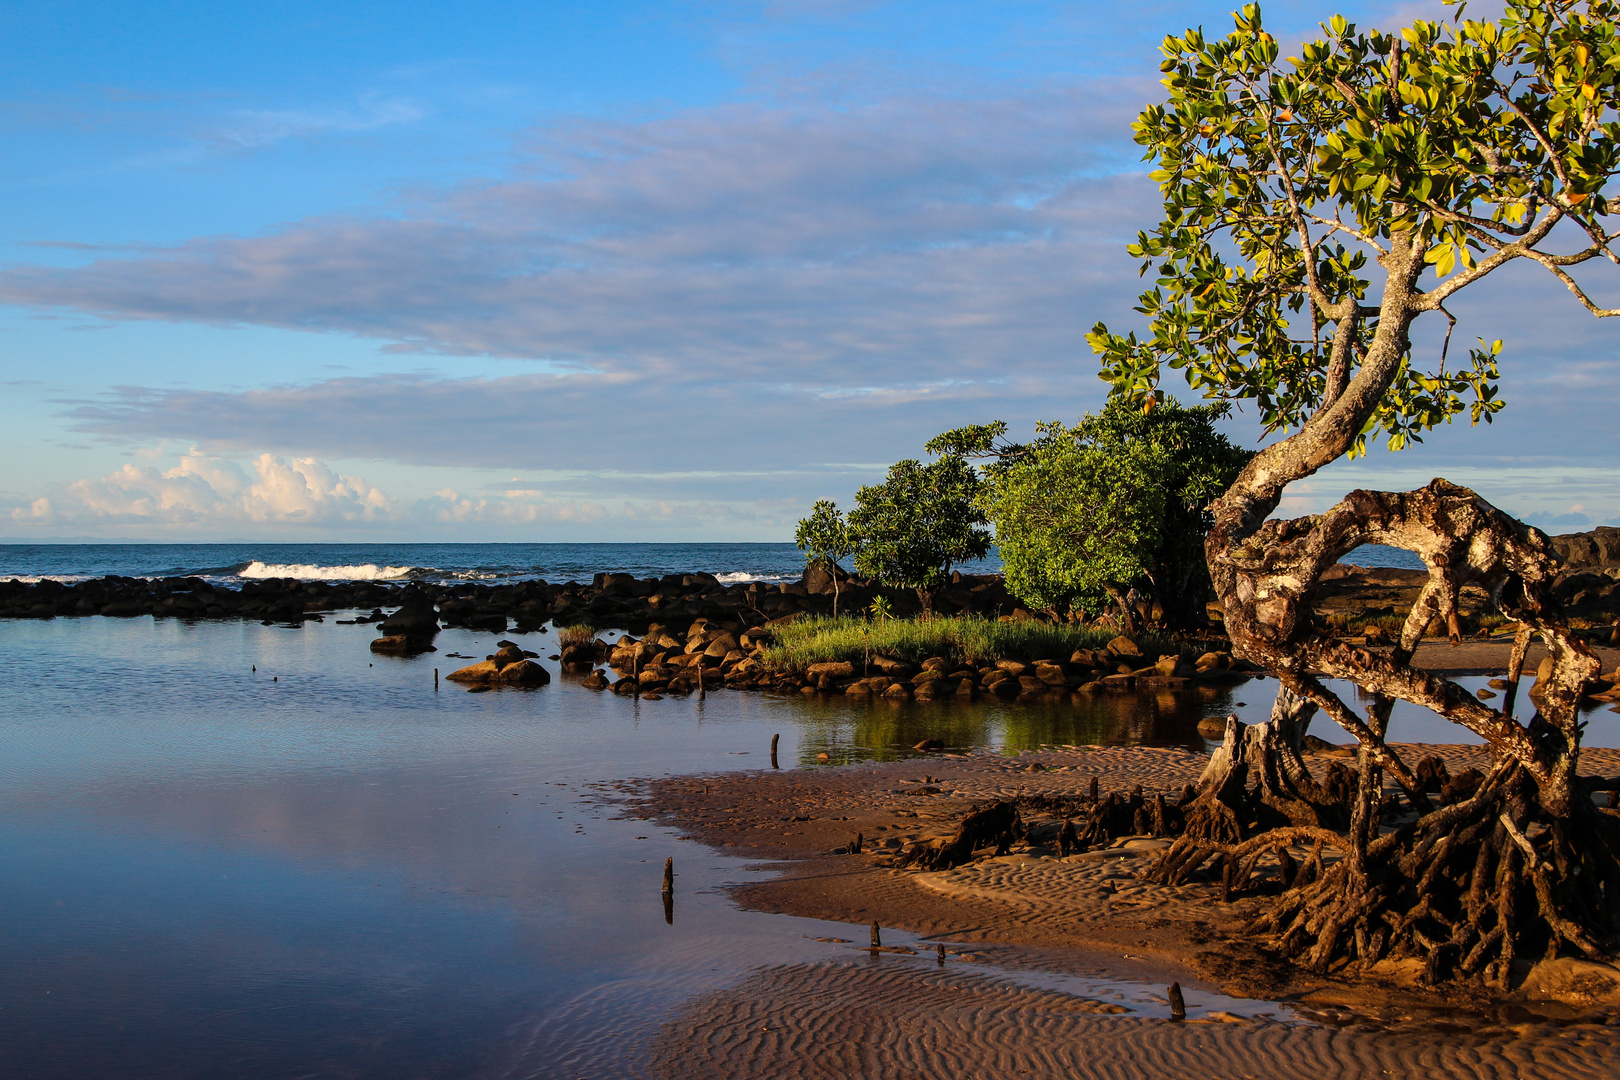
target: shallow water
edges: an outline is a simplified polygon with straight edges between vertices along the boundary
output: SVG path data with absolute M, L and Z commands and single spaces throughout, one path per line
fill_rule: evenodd
M 0 1072 L 28 1077 L 561 1076 L 633 1074 L 638 1044 L 673 1005 L 765 964 L 843 955 L 817 936 L 850 936 L 847 927 L 737 910 L 722 889 L 753 871 L 748 861 L 711 852 L 648 823 L 617 818 L 601 796 L 623 777 L 767 766 L 770 735 L 781 733 L 783 767 L 810 767 L 823 749 L 841 760 L 902 755 L 921 737 L 1013 750 L 1052 743 L 1135 742 L 1198 746 L 1197 719 L 1230 711 L 1263 716 L 1271 693 L 1264 682 L 1225 691 L 1101 698 L 1092 709 L 886 705 L 729 693 L 640 703 L 584 690 L 565 678 L 540 691 L 469 694 L 431 679 L 459 664 L 444 653 L 487 654 L 493 635 L 451 630 L 439 635 L 439 653 L 402 661 L 371 656 L 369 627 L 311 623 L 303 627 L 99 618 L 0 622 L 5 687 L 0 726 Z M 658 883 L 668 855 L 679 871 L 672 923 L 666 923 Z M 1152 1014 L 1148 989 L 1115 988 Z M 1190 996 L 1195 1008 L 1234 1008 L 1213 998 Z M 550 635 L 521 639 L 544 654 Z

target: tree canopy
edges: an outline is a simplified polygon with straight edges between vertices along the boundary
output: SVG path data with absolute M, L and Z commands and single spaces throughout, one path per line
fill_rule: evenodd
M 997 458 L 984 471 L 980 505 L 993 525 L 1009 591 L 1034 608 L 1101 610 L 1111 601 L 1128 624 L 1135 622 L 1124 595 L 1135 588 L 1159 600 L 1171 622 L 1191 623 L 1197 604 L 1207 595 L 1209 580 L 1203 550 L 1208 504 L 1228 486 L 1251 455 L 1231 444 L 1213 425 L 1227 411 L 1224 405 L 1185 407 L 1172 401 L 1146 412 L 1115 400 L 1070 428 L 1058 422 L 1038 425 L 1036 438 L 1027 445 L 996 445 L 1006 424 L 979 425 L 947 432 L 928 444 L 931 451 L 955 450 L 973 456 Z
M 1129 248 L 1157 278 L 1136 309 L 1151 320 L 1147 336 L 1115 334 L 1099 323 L 1089 337 L 1115 393 L 1140 403 L 1155 395 L 1166 365 L 1213 398 L 1254 403 L 1267 430 L 1288 431 L 1331 409 L 1350 431 L 1313 456 L 1317 468 L 1381 432 L 1396 450 L 1466 410 L 1475 424 L 1502 408 L 1497 389 L 1500 341 L 1471 349 L 1466 363 L 1448 367 L 1447 348 L 1422 362 L 1413 356 L 1407 328 L 1422 314 L 1446 312 L 1447 299 L 1513 261 L 1530 259 L 1550 272 L 1594 315 L 1618 314 L 1592 301 L 1570 270 L 1595 258 L 1615 261 L 1605 185 L 1620 165 L 1620 126 L 1614 119 L 1620 60 L 1615 3 L 1514 0 L 1499 22 L 1466 20 L 1415 23 L 1397 34 L 1364 32 L 1337 15 L 1322 27 L 1325 36 L 1285 59 L 1253 3 L 1235 15 L 1236 31 L 1219 40 L 1194 29 L 1162 43 L 1168 102 L 1146 108 L 1134 126 L 1164 197 L 1164 218 Z
M 975 469 L 959 453 L 947 453 L 928 465 L 909 458 L 890 467 L 884 483 L 860 488 L 849 522 L 861 542 L 855 557 L 857 571 L 892 587 L 916 589 L 925 612 L 931 612 L 933 593 L 949 582 L 952 566 L 987 556 L 992 538 L 976 500 L 981 482 Z
M 840 587 L 838 573 L 841 560 L 855 554 L 859 549 L 859 538 L 832 500 L 818 500 L 813 506 L 810 516 L 800 521 L 796 531 L 796 546 L 806 554 L 807 564 L 825 564 L 831 576 L 834 596 L 833 615 L 837 615 Z

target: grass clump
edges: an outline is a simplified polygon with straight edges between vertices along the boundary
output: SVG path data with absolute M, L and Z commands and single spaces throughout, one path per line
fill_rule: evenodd
M 560 648 L 578 645 L 589 645 L 595 641 L 595 631 L 591 626 L 583 624 L 576 624 L 564 628 L 559 631 L 557 641 Z
M 849 661 L 859 663 L 868 652 L 915 664 L 934 657 L 979 666 L 1003 659 L 1028 660 L 1042 658 L 1065 660 L 1077 649 L 1098 649 L 1117 636 L 1115 631 L 1023 620 L 1003 622 L 976 616 L 940 617 L 918 620 L 893 619 L 870 621 L 856 616 L 802 618 L 775 629 L 776 643 L 767 650 L 763 663 L 775 670 L 801 672 L 814 663 Z

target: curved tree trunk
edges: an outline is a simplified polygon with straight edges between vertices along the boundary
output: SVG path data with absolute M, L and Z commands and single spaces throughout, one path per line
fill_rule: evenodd
M 1563 623 L 1550 589 L 1560 564 L 1545 535 L 1516 521 L 1469 490 L 1440 480 L 1406 493 L 1354 491 L 1325 515 L 1268 521 L 1286 486 L 1349 452 L 1386 394 L 1408 350 L 1407 329 L 1416 313 L 1423 251 L 1398 233 L 1383 261 L 1388 277 L 1376 328 L 1353 378 L 1331 377 L 1323 406 L 1295 435 L 1261 451 L 1215 506 L 1205 552 L 1235 654 L 1270 668 L 1283 686 L 1270 720 L 1250 728 L 1232 719 L 1188 812 L 1188 831 L 1154 869 L 1164 881 L 1180 881 L 1211 857 L 1224 858 L 1226 887 L 1242 889 L 1262 857 L 1276 858 L 1285 892 L 1256 928 L 1270 933 L 1279 951 L 1321 971 L 1339 964 L 1418 957 L 1430 978 L 1472 977 L 1506 986 L 1515 957 L 1614 955 L 1620 927 L 1620 816 L 1597 809 L 1578 779 L 1580 694 L 1600 668 L 1592 653 Z M 1437 616 L 1458 640 L 1458 595 L 1468 583 L 1483 587 L 1503 615 L 1520 622 L 1515 668 L 1533 632 L 1543 638 L 1554 661 L 1528 724 L 1514 719 L 1512 690 L 1497 711 L 1456 684 L 1410 663 L 1423 631 Z M 1390 655 L 1337 642 L 1314 614 L 1321 574 L 1363 543 L 1413 550 L 1430 574 Z M 1422 705 L 1484 738 L 1495 765 L 1476 791 L 1437 808 L 1408 764 L 1384 740 L 1395 700 Z M 1343 799 L 1344 774 L 1318 782 L 1298 754 L 1304 726 L 1318 709 L 1356 738 L 1359 752 L 1353 792 Z M 1418 819 L 1381 836 L 1386 776 Z M 1359 715 L 1325 685 L 1329 678 L 1348 680 L 1373 696 L 1366 715 Z M 1359 317 L 1339 317 L 1334 355 L 1358 348 Z M 1312 851 L 1298 871 L 1288 849 L 1303 843 Z

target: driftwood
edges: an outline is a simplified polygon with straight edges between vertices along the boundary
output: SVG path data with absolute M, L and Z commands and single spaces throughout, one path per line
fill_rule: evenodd
M 1003 801 L 970 813 L 962 821 L 955 836 L 948 842 L 936 850 L 922 849 L 910 860 L 931 871 L 950 869 L 970 861 L 978 848 L 993 845 L 997 855 L 1004 854 L 1018 838 L 1023 828 L 1021 817 L 1015 803 Z

